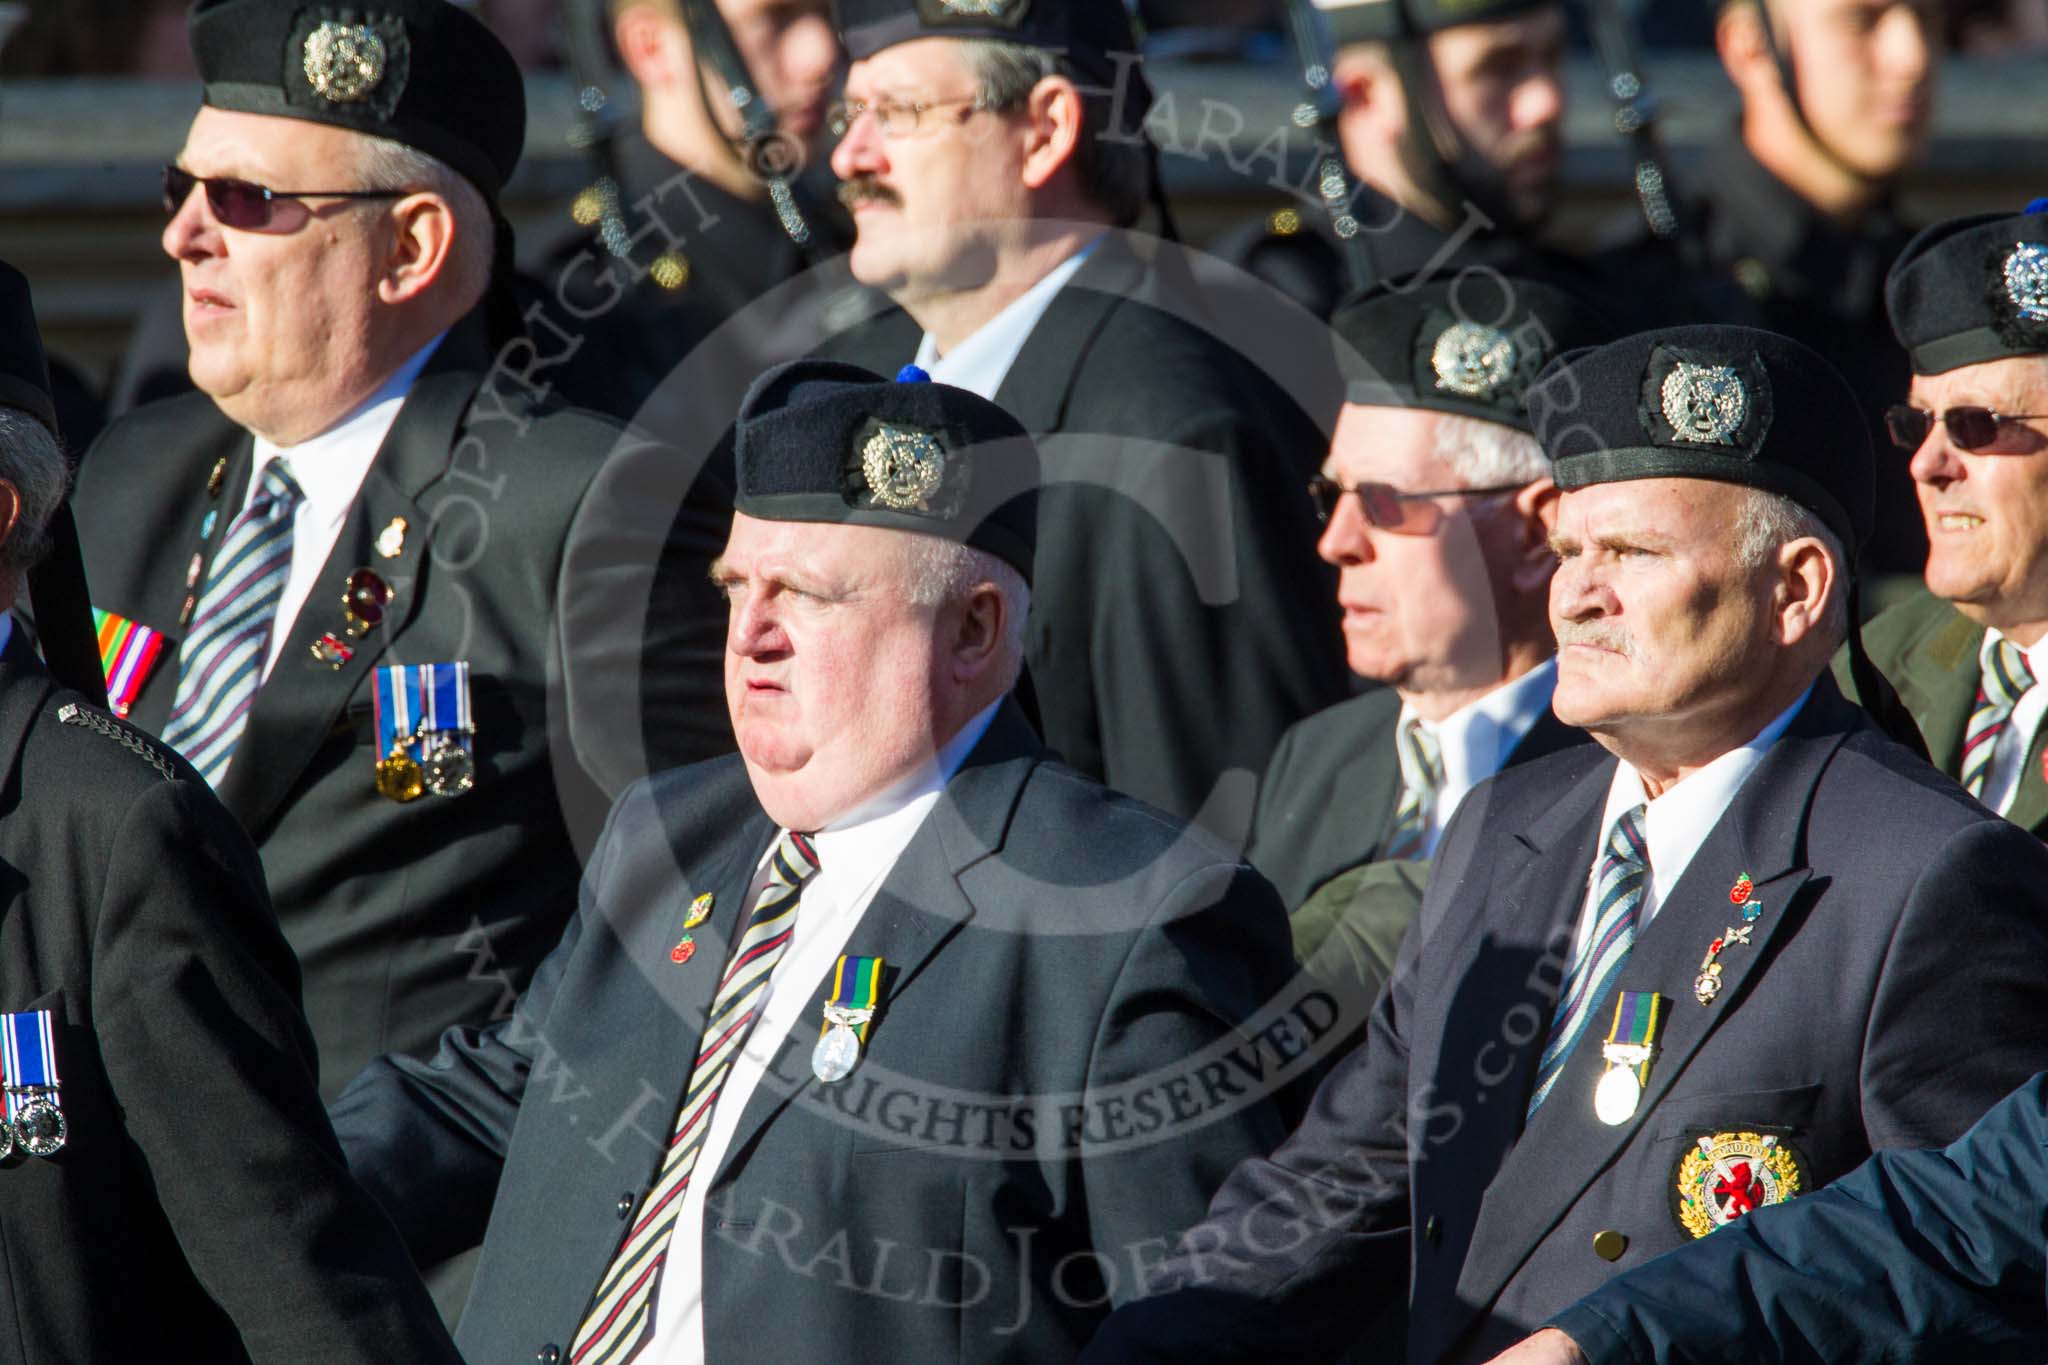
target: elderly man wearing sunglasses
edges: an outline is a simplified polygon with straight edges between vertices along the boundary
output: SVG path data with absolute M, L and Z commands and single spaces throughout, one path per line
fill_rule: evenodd
M 1523 402 L 1524 387 L 1547 358 L 1606 338 L 1607 327 L 1571 297 L 1543 284 L 1475 271 L 1406 290 L 1379 289 L 1340 309 L 1332 321 L 1348 389 L 1323 469 L 1307 489 L 1323 526 L 1316 549 L 1337 571 L 1348 664 L 1360 676 L 1385 684 L 1297 723 L 1284 736 L 1262 782 L 1247 854 L 1293 909 L 1296 948 L 1320 978 L 1369 1006 L 1418 901 L 1423 864 L 1464 793 L 1502 768 L 1584 739 L 1550 713 L 1555 643 L 1547 620 L 1547 590 L 1554 561 L 1546 542 L 1556 494 Z
M 2048 837 L 2048 781 L 2044 781 L 2043 716 L 2048 713 L 2048 608 L 2048 201 L 2035 201 L 2029 213 L 1968 216 L 1927 228 L 1902 254 L 1887 283 L 1892 324 L 1913 363 L 1910 395 L 1886 413 L 1888 430 L 1916 485 L 1931 547 L 1925 573 L 1925 591 L 1881 615 L 1865 632 L 1873 662 L 1891 678 L 1914 715 L 1934 760 L 1987 806 L 2034 832 Z

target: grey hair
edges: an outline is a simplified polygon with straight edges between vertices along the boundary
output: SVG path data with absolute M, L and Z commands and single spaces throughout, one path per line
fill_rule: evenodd
M 1003 642 L 1006 676 L 1002 679 L 1005 690 L 1014 685 L 1022 667 L 1031 591 L 1019 570 L 993 554 L 937 535 L 913 534 L 906 545 L 910 602 L 922 606 L 941 606 L 961 599 L 983 584 L 993 584 L 1004 605 L 1006 624 Z
M 70 468 L 56 436 L 38 421 L 12 409 L 0 408 L 0 479 L 15 486 L 21 504 L 14 532 L 0 546 L 0 572 L 21 573 L 34 566 L 49 549 L 47 527 L 68 490 Z
M 466 309 L 481 301 L 488 289 L 494 262 L 496 234 L 494 218 L 482 192 L 469 179 L 438 158 L 401 142 L 362 134 L 363 152 L 358 168 L 365 190 L 430 191 L 447 201 L 453 210 L 457 230 L 449 258 L 451 287 Z
M 1435 432 L 1435 455 L 1446 462 L 1465 486 L 1474 488 L 1527 483 L 1550 476 L 1553 467 L 1533 435 L 1501 423 L 1455 414 L 1438 414 Z
M 1811 510 L 1781 494 L 1758 488 L 1746 488 L 1744 504 L 1738 509 L 1739 533 L 1734 549 L 1738 564 L 1747 569 L 1758 569 L 1781 547 L 1802 537 L 1819 540 L 1836 568 L 1836 581 L 1822 616 L 1821 628 L 1832 649 L 1846 639 L 1849 627 L 1847 586 L 1850 563 L 1841 539 Z
M 1151 171 L 1143 132 L 1129 134 L 1108 124 L 1113 107 L 1107 90 L 1095 94 L 1067 60 L 1045 49 L 993 39 L 962 40 L 962 56 L 976 83 L 976 101 L 986 109 L 1005 110 L 1021 105 L 1041 80 L 1057 75 L 1082 88 L 1083 117 L 1074 162 L 1081 190 L 1108 214 L 1114 226 L 1129 227 L 1139 219 L 1146 205 Z

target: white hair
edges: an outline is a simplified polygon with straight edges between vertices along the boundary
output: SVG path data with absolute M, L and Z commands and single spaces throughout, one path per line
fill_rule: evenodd
M 15 529 L 0 548 L 0 569 L 17 573 L 33 566 L 48 551 L 47 526 L 68 489 L 69 465 L 55 436 L 42 423 L 16 410 L 0 407 L 0 479 L 14 485 L 21 503 Z
M 1454 414 L 1438 414 L 1435 431 L 1435 453 L 1467 487 L 1477 488 L 1529 483 L 1552 474 L 1552 465 L 1533 435 L 1498 422 Z
M 362 134 L 363 153 L 358 168 L 364 189 L 434 193 L 449 203 L 455 219 L 455 236 L 449 256 L 449 286 L 466 310 L 482 300 L 489 286 L 495 256 L 496 234 L 494 218 L 481 190 L 466 177 L 436 157 L 395 140 Z
M 906 544 L 909 600 L 919 606 L 941 606 L 960 600 L 985 584 L 992 585 L 1003 602 L 1006 622 L 1003 642 L 1005 676 L 1002 680 L 1005 690 L 1014 685 L 1022 666 L 1025 643 L 1025 626 L 1030 604 L 1030 590 L 1019 570 L 994 554 L 935 535 L 912 533 Z
M 1738 564 L 1747 569 L 1759 568 L 1782 547 L 1797 539 L 1812 538 L 1820 541 L 1835 568 L 1835 581 L 1822 616 L 1821 628 L 1833 647 L 1846 640 L 1849 627 L 1847 597 L 1849 562 L 1841 539 L 1811 510 L 1781 494 L 1754 487 L 1745 488 L 1746 497 L 1738 513 L 1738 537 L 1734 549 Z

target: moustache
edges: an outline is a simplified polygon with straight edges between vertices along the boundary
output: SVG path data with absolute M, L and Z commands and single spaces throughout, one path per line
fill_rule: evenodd
M 1559 626 L 1555 633 L 1559 647 L 1575 644 L 1591 646 L 1610 650 L 1632 660 L 1636 657 L 1632 640 L 1627 631 L 1619 628 L 1603 627 L 1587 623 L 1567 623 Z
M 837 196 L 842 205 L 850 210 L 865 202 L 875 202 L 891 206 L 900 206 L 901 198 L 895 191 L 881 184 L 872 177 L 863 175 L 842 182 L 837 189 Z

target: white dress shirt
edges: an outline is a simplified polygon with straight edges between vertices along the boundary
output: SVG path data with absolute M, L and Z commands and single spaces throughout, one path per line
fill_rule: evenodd
M 260 489 L 263 473 L 272 459 L 284 457 L 304 496 L 295 509 L 291 565 L 274 618 L 262 676 L 266 681 L 297 618 L 334 547 L 347 514 L 412 385 L 443 338 L 443 332 L 401 365 L 373 395 L 328 429 L 290 449 L 281 449 L 259 434 L 254 439 L 254 461 L 242 505 L 245 509 Z M 337 621 L 341 618 L 339 601 L 332 604 Z
M 809 1020 L 814 1029 L 821 1024 L 827 979 L 882 882 L 939 799 L 945 785 L 989 727 L 999 702 L 977 714 L 922 770 L 823 829 L 812 838 L 820 869 L 803 889 L 791 943 L 771 975 L 759 1019 L 733 1061 L 710 1118 L 710 1125 L 683 1197 L 657 1296 L 656 1333 L 644 1358 L 651 1365 L 692 1365 L 706 1358 L 701 1314 L 705 1199 L 749 1101 L 790 1030 Z M 756 870 L 745 908 L 749 911 L 769 882 L 769 844 Z M 695 1047 L 697 1038 L 677 1038 L 677 1047 Z
M 1637 916 L 1638 935 L 1646 928 L 1743 785 L 1812 694 L 1812 686 L 1745 745 L 1721 755 L 1647 802 L 1643 821 L 1650 876 Z M 1597 914 L 1594 896 L 1598 867 L 1619 818 L 1646 799 L 1640 776 L 1628 762 L 1619 763 L 1611 782 L 1575 938 L 1574 961 L 1584 954 Z M 1729 868 L 1726 875 L 1730 884 L 1747 869 Z
M 1100 236 L 1069 257 L 942 357 L 930 332 L 923 334 L 914 363 L 936 381 L 966 389 L 992 401 L 1008 372 L 1055 295 L 1066 285 L 1100 242 Z
M 1441 755 L 1444 781 L 1433 803 L 1422 856 L 1432 856 L 1443 830 L 1470 789 L 1499 772 L 1511 754 L 1549 706 L 1557 677 L 1554 657 L 1472 702 L 1440 721 L 1430 722 L 1416 715 L 1409 703 L 1403 703 L 1398 724 L 1403 728 L 1412 723 L 1436 739 Z M 1396 744 L 1404 784 L 1413 789 L 1419 776 L 1411 770 L 1414 761 L 1406 744 Z
M 1981 800 L 1985 806 L 2003 816 L 2016 798 L 2026 758 L 2048 709 L 2048 636 L 2024 652 L 2028 667 L 2038 682 L 2020 697 L 1996 741 Z M 1980 649 L 1980 676 L 1998 642 L 2004 638 L 1996 628 L 1987 628 Z

